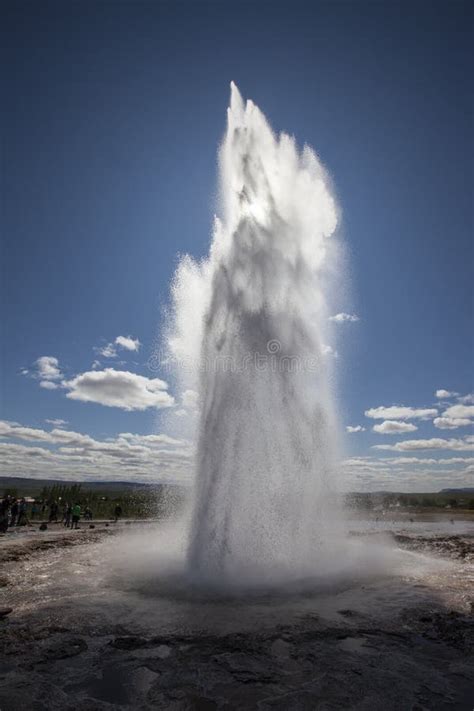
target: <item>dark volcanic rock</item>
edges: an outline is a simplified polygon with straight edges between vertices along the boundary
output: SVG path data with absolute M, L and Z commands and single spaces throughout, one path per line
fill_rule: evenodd
M 109 645 L 117 649 L 126 650 L 133 650 L 145 647 L 145 646 L 149 645 L 149 641 L 145 638 L 136 636 L 125 636 L 123 637 L 118 637 L 111 641 Z
M 47 645 L 43 651 L 45 661 L 64 659 L 76 656 L 84 652 L 88 649 L 88 645 L 82 638 L 76 637 L 62 637 L 53 643 Z
M 69 581 L 55 596 L 57 576 L 42 598 L 45 567 L 63 558 L 67 577 L 76 552 L 69 547 L 79 541 L 98 541 L 89 529 L 70 538 L 71 544 L 42 538 L 45 546 L 19 542 L 20 562 L 7 563 L 15 615 L 0 627 L 0 710 L 5 711 L 201 711 L 415 711 L 471 711 L 474 694 L 474 669 L 472 665 L 474 618 L 469 611 L 472 547 L 462 556 L 463 544 L 412 536 L 400 544 L 418 550 L 424 546 L 455 559 L 447 573 L 429 578 L 378 580 L 335 590 L 333 600 L 327 595 L 271 600 L 210 601 L 139 598 L 135 591 L 129 596 L 119 589 L 117 594 L 93 580 L 97 562 L 90 566 L 86 551 L 78 551 L 85 575 L 74 578 L 69 599 Z M 40 560 L 36 582 L 33 575 L 36 551 Z M 39 591 L 37 606 L 28 595 Z M 14 550 L 1 550 L 4 562 Z M 156 615 L 155 605 L 164 604 Z

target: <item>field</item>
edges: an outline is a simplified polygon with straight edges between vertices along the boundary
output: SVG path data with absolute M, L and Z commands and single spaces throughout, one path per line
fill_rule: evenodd
M 0 541 L 2 606 L 13 609 L 0 623 L 0 708 L 4 711 L 31 709 L 38 711 L 127 711 L 134 709 L 173 711 L 248 710 L 382 709 L 386 710 L 471 711 L 474 686 L 472 655 L 474 648 L 474 536 L 471 516 L 415 515 L 396 520 L 354 517 L 340 574 L 299 581 L 290 586 L 258 591 L 215 590 L 195 585 L 186 570 L 178 521 L 106 524 L 74 531 L 53 525 L 44 533 L 26 527 L 8 532 Z

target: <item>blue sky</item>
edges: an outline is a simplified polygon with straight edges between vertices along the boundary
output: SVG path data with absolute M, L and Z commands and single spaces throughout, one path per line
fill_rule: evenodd
M 357 314 L 359 321 L 339 324 L 338 363 L 341 425 L 366 428 L 346 435 L 345 448 L 355 488 L 429 489 L 473 483 L 472 427 L 453 421 L 470 419 L 472 390 L 472 130 L 470 25 L 472 12 L 467 3 L 328 2 L 324 3 L 90 3 L 11 4 L 4 22 L 7 71 L 2 88 L 4 110 L 1 401 L 4 424 L 4 474 L 147 478 L 152 477 L 153 456 L 144 469 L 129 447 L 160 447 L 158 476 L 178 476 L 187 455 L 186 444 L 142 439 L 162 431 L 157 415 L 169 396 L 157 382 L 150 393 L 146 381 L 117 375 L 125 400 L 83 401 L 90 382 L 79 376 L 106 368 L 154 379 L 166 376 L 149 370 L 179 253 L 189 252 L 198 258 L 207 252 L 216 200 L 216 152 L 224 127 L 230 80 L 259 105 L 274 126 L 313 146 L 331 174 L 342 211 L 351 285 L 343 311 Z M 435 414 L 367 417 L 365 411 L 394 405 L 435 410 L 438 417 L 454 406 L 442 427 L 434 425 Z M 415 425 L 413 432 L 379 433 L 372 427 L 387 420 Z M 384 450 L 371 448 L 416 440 L 442 441 Z M 70 437 L 49 434 L 56 426 L 46 420 L 61 420 Z M 68 397 L 62 381 L 74 382 L 78 400 Z M 129 394 L 144 409 L 124 409 Z M 111 344 L 117 356 L 108 359 L 99 352 Z M 114 342 L 119 336 L 132 338 L 127 347 Z M 454 394 L 439 398 L 434 394 L 441 389 Z M 397 463 L 396 458 L 424 460 Z

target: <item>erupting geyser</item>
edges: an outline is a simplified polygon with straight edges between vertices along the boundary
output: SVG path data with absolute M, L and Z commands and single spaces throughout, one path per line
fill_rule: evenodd
M 232 84 L 227 129 L 220 153 L 221 218 L 216 218 L 209 258 L 198 264 L 185 256 L 178 269 L 173 290 L 174 316 L 169 338 L 169 351 L 178 368 L 177 377 L 183 391 L 197 391 L 195 489 L 188 556 L 189 571 L 198 580 L 250 584 L 263 584 L 315 575 L 332 557 L 340 519 L 335 493 L 335 423 L 331 398 L 327 341 L 328 318 L 327 297 L 334 273 L 335 251 L 331 237 L 337 228 L 338 211 L 325 170 L 309 146 L 299 152 L 293 138 L 285 134 L 276 137 L 260 110 L 251 101 L 243 102 L 236 86 Z

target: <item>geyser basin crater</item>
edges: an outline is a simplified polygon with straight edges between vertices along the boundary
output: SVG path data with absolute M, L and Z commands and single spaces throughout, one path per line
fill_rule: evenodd
M 271 607 L 272 601 L 282 603 L 286 600 L 295 602 L 299 596 L 312 598 L 312 605 L 317 604 L 318 596 L 323 600 L 328 594 L 336 595 L 344 591 L 356 590 L 365 584 L 390 585 L 390 580 L 427 580 L 432 576 L 447 575 L 455 567 L 453 562 L 398 547 L 387 532 L 368 529 L 360 536 L 349 536 L 345 542 L 345 547 L 338 550 L 338 557 L 319 555 L 317 567 L 310 567 L 296 577 L 292 568 L 277 569 L 270 574 L 264 575 L 258 570 L 242 570 L 239 581 L 226 578 L 197 580 L 189 566 L 186 554 L 187 538 L 183 533 L 183 527 L 174 522 L 156 528 L 151 532 L 136 531 L 120 538 L 120 545 L 115 541 L 107 542 L 100 553 L 103 568 L 104 584 L 108 587 L 141 595 L 147 598 L 168 598 L 175 601 L 197 603 L 214 601 L 222 603 L 238 601 L 252 605 L 260 602 Z

